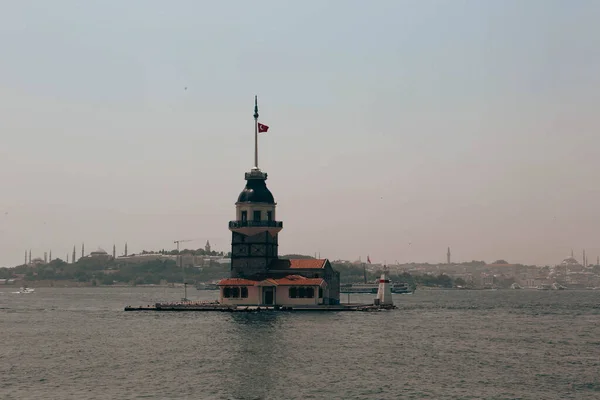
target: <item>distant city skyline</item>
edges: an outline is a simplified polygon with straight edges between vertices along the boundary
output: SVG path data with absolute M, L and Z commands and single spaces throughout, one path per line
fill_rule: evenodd
M 366 264 L 393 265 L 414 263 L 431 264 L 455 264 L 468 263 L 472 261 L 484 261 L 491 265 L 496 261 L 502 260 L 512 264 L 523 264 L 523 263 L 515 261 L 510 261 L 510 257 L 502 257 L 491 260 L 478 260 L 474 259 L 454 260 L 451 259 L 451 249 L 448 247 L 445 254 L 446 260 L 407 260 L 401 261 L 397 259 L 391 260 L 381 260 L 373 259 L 373 263 L 369 262 L 369 258 L 363 255 L 347 258 L 331 258 L 332 261 L 339 260 L 354 262 L 362 262 Z M 121 252 L 117 251 L 118 246 L 113 243 L 112 250 L 112 257 L 129 256 L 146 252 L 172 251 L 177 249 L 174 247 L 167 247 L 155 249 L 147 248 L 143 248 L 132 253 L 128 253 L 128 246 L 126 241 Z M 569 256 L 551 263 L 545 264 L 524 264 L 542 266 L 547 265 L 553 266 L 558 265 L 569 258 L 573 259 L 584 266 L 591 265 L 588 258 L 585 254 L 585 249 L 583 249 L 583 255 L 581 259 L 575 257 L 572 248 Z M 86 244 L 82 243 L 82 251 L 78 257 L 74 250 L 71 258 L 71 262 L 76 261 L 81 257 L 88 256 L 93 252 L 103 252 L 108 253 L 103 247 L 99 246 L 94 250 L 87 252 L 84 249 Z M 203 249 L 208 252 L 212 248 L 208 239 L 205 244 L 200 246 L 181 246 L 179 250 L 194 250 Z M 306 253 L 290 252 L 280 254 L 283 255 L 294 254 L 298 255 L 313 256 L 316 258 L 321 258 L 321 253 Z M 25 263 L 32 261 L 32 250 L 30 249 L 25 251 Z M 33 259 L 45 259 L 47 252 L 43 251 L 43 256 L 37 256 L 34 251 Z M 227 249 L 223 250 L 216 248 L 216 252 L 221 252 L 226 255 L 231 250 Z M 52 250 L 49 250 L 50 261 L 57 258 L 57 257 L 52 258 Z M 596 264 L 600 265 L 600 256 L 596 256 Z M 186 242 L 198 242 L 202 240 L 186 240 Z M 61 259 L 68 262 L 69 258 L 67 253 L 66 259 L 59 257 Z
M 352 259 L 363 253 L 377 263 L 386 260 L 444 262 L 448 245 L 454 260 L 495 260 L 542 265 L 559 263 L 573 248 L 594 260 L 600 253 L 597 237 L 600 170 L 600 116 L 596 110 L 600 88 L 600 57 L 595 39 L 600 36 L 600 2 L 529 1 L 477 2 L 413 1 L 341 2 L 218 2 L 138 3 L 109 0 L 74 7 L 72 2 L 57 0 L 42 10 L 35 2 L 6 2 L 0 14 L 0 45 L 4 51 L 0 69 L 0 267 L 23 263 L 23 251 L 31 249 L 38 256 L 72 254 L 73 244 L 108 248 L 129 241 L 131 251 L 166 248 L 181 238 L 208 238 L 215 248 L 226 249 L 231 245 L 227 224 L 253 158 L 253 100 L 258 94 L 261 122 L 271 127 L 260 136 L 260 163 L 276 201 L 278 218 L 284 222 L 280 253 L 320 254 L 331 259 Z

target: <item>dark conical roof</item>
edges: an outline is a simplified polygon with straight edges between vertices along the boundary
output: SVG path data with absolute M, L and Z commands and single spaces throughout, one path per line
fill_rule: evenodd
M 260 179 L 253 178 L 247 179 L 247 183 L 245 187 L 238 197 L 238 202 L 247 202 L 260 203 L 275 204 L 274 198 L 272 194 L 266 185 L 266 173 L 263 179 L 259 178 Z

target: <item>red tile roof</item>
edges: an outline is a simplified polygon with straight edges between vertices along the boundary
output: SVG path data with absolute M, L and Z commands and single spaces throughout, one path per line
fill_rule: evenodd
M 276 285 L 289 286 L 320 286 L 325 281 L 321 278 L 308 278 L 298 275 L 290 275 L 283 278 L 273 280 L 278 284 Z
M 321 286 L 325 281 L 321 278 L 308 278 L 298 275 L 289 275 L 285 277 L 277 279 L 269 278 L 262 281 L 257 281 L 240 278 L 229 278 L 223 279 L 217 284 L 220 286 L 277 286 Z
M 272 279 L 273 278 L 269 278 L 267 279 L 266 279 L 256 283 L 256 286 L 276 286 L 277 284 L 276 280 Z
M 223 279 L 217 284 L 220 286 L 234 286 L 238 285 L 243 286 L 254 286 L 257 282 L 257 281 L 240 278 L 225 278 L 227 279 Z
M 282 259 L 278 260 L 274 261 L 273 269 L 289 269 L 287 268 L 296 269 L 321 269 L 325 267 L 327 259 L 288 259 L 290 260 Z

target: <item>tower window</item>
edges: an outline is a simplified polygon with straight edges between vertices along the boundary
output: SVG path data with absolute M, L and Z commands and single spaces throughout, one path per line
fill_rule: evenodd
M 267 221 L 271 221 L 273 220 L 272 215 L 272 211 L 267 211 Z
M 245 222 L 246 220 L 247 222 L 247 211 L 242 211 L 241 214 L 241 220 Z
M 261 211 L 259 210 L 255 210 L 253 213 L 253 220 L 256 221 L 260 221 L 261 219 Z

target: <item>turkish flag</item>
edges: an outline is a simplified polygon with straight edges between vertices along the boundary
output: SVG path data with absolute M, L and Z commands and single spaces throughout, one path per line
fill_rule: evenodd
M 267 132 L 269 128 L 268 126 L 260 123 L 258 123 L 258 132 L 260 133 Z

